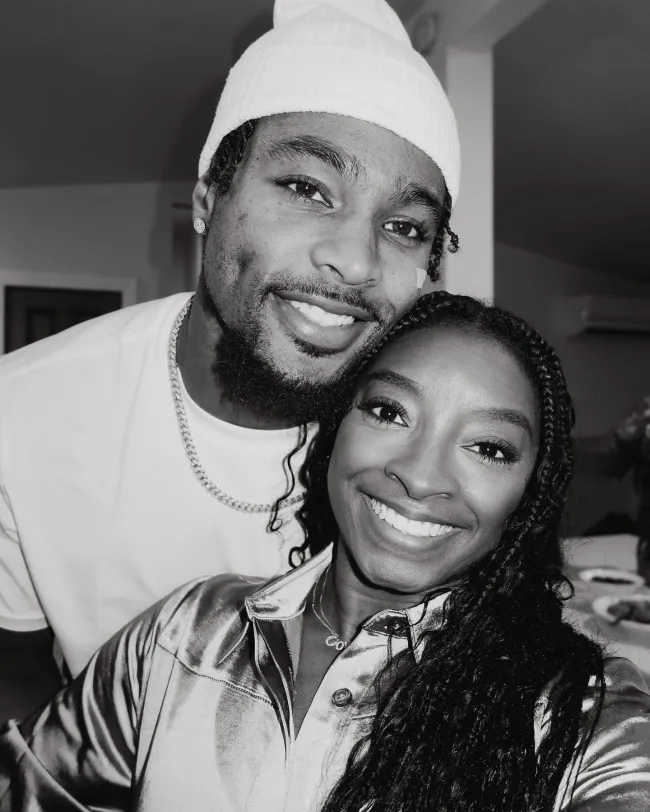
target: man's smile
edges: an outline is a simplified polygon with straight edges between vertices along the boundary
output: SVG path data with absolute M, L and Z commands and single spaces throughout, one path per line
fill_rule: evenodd
M 309 344 L 335 352 L 340 352 L 348 349 L 371 322 L 371 318 L 367 311 L 328 298 L 300 293 L 283 293 L 272 293 L 270 298 L 276 312 L 283 331 Z
M 323 326 L 341 326 L 355 323 L 355 317 L 348 315 L 338 315 L 321 308 L 315 305 L 312 305 L 302 302 L 287 300 L 290 304 L 314 322 Z

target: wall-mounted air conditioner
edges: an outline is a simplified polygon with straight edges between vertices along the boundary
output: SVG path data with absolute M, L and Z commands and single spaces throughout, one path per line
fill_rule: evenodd
M 559 309 L 560 329 L 565 336 L 572 337 L 587 334 L 611 334 L 645 336 L 650 337 L 650 299 L 625 297 L 612 295 L 594 294 L 570 296 L 561 301 Z

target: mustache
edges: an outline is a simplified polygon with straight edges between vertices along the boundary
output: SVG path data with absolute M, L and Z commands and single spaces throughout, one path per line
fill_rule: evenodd
M 361 290 L 333 285 L 323 280 L 299 280 L 288 278 L 277 278 L 268 284 L 264 290 L 264 295 L 271 293 L 287 294 L 300 293 L 309 296 L 317 296 L 331 301 L 345 304 L 363 311 L 373 320 L 383 322 L 390 318 L 391 314 L 388 309 L 368 300 Z

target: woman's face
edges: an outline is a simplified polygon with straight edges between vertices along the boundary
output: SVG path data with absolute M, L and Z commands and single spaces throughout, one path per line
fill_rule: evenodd
M 399 337 L 380 353 L 363 376 L 354 405 L 339 429 L 329 466 L 328 486 L 332 507 L 340 529 L 341 543 L 365 580 L 376 587 L 416 597 L 463 575 L 470 565 L 484 557 L 497 542 L 505 520 L 519 504 L 536 462 L 539 428 L 535 391 L 516 359 L 495 340 L 454 327 L 432 327 Z

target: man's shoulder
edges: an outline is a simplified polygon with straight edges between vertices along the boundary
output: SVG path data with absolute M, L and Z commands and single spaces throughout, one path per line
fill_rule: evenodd
M 23 381 L 37 383 L 41 375 L 48 379 L 53 376 L 83 374 L 83 370 L 109 358 L 132 352 L 138 344 L 145 345 L 156 338 L 162 327 L 171 327 L 174 318 L 190 294 L 176 294 L 172 296 L 131 306 L 82 323 L 60 333 L 22 348 L 0 358 L 0 388 L 20 386 Z
M 12 414 L 20 424 L 30 417 L 64 414 L 69 407 L 78 411 L 84 403 L 90 410 L 137 385 L 144 371 L 151 368 L 154 356 L 164 365 L 167 338 L 175 317 L 190 294 L 177 295 L 132 306 L 83 323 L 51 337 L 27 346 L 0 358 L 0 417 L 13 423 Z

